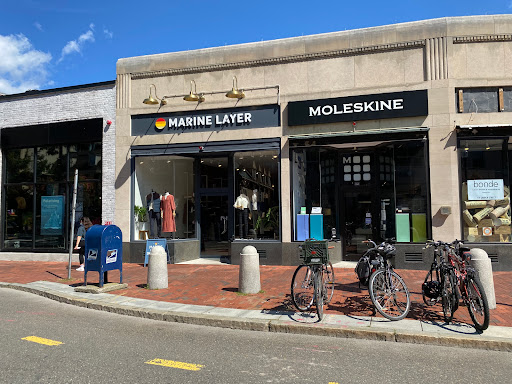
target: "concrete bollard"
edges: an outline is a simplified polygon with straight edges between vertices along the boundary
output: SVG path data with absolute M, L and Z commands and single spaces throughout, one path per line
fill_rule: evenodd
M 487 252 L 482 249 L 476 248 L 471 248 L 471 264 L 475 269 L 478 277 L 482 285 L 484 291 L 486 295 L 490 309 L 496 309 L 496 302 L 494 285 L 493 281 L 492 266 L 490 258 L 488 256 Z
M 148 266 L 148 289 L 164 289 L 168 288 L 168 278 L 167 259 L 167 255 L 164 248 L 161 246 L 153 246 L 149 255 Z
M 261 288 L 259 262 L 259 255 L 255 247 L 248 245 L 243 248 L 241 253 L 239 275 L 239 292 L 243 293 L 254 294 L 260 292 Z

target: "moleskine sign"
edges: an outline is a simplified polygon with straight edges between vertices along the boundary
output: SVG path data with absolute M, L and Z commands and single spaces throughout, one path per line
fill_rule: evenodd
M 428 101 L 427 90 L 420 90 L 416 91 L 409 91 L 346 97 L 292 102 L 288 103 L 288 125 L 292 126 L 367 120 L 423 116 L 428 116 Z

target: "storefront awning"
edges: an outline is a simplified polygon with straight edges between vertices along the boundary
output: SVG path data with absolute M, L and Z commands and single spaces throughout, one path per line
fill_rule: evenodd
M 482 124 L 480 125 L 458 125 L 457 128 L 464 129 L 468 129 L 487 128 L 508 128 L 512 127 L 512 124 Z
M 292 135 L 288 135 L 289 140 L 319 139 L 321 138 L 338 137 L 361 136 L 366 135 L 377 135 L 386 134 L 403 133 L 426 132 L 430 129 L 427 127 L 401 127 L 399 128 L 388 128 L 378 129 L 364 130 L 344 131 L 338 132 L 318 133 L 306 134 Z

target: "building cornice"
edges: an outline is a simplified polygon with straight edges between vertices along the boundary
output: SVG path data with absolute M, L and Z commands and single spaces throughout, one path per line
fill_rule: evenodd
M 131 78 L 135 80 L 148 78 L 195 73 L 227 70 L 260 66 L 277 65 L 300 62 L 327 59 L 346 56 L 351 56 L 372 53 L 400 50 L 418 48 L 425 46 L 425 40 L 416 40 L 416 41 L 378 45 L 365 47 L 352 48 L 330 51 L 287 56 L 263 59 L 201 66 L 149 72 L 132 73 Z

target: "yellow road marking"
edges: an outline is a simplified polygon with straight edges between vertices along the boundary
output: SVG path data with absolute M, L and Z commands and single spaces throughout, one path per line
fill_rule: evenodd
M 199 371 L 203 366 L 204 365 L 185 363 L 186 362 L 181 362 L 169 360 L 159 359 L 158 358 L 144 363 L 149 364 L 156 365 L 175 368 L 194 371 Z
M 29 336 L 21 339 L 24 340 L 31 341 L 37 343 L 51 346 L 55 346 L 63 344 L 62 342 L 57 341 L 43 338 L 35 336 Z

